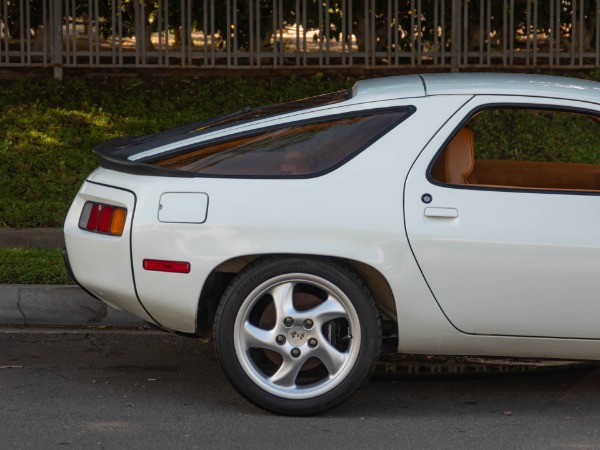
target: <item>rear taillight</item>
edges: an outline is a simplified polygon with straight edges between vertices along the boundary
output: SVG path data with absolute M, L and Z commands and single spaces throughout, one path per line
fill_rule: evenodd
M 127 211 L 126 209 L 109 205 L 93 202 L 85 202 L 79 222 L 79 228 L 92 232 L 117 236 L 121 236 L 123 233 Z

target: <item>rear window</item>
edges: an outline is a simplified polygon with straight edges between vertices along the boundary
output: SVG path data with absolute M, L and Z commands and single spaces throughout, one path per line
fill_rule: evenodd
M 366 148 L 406 118 L 412 110 L 407 108 L 364 113 L 350 116 L 347 115 L 308 123 L 293 124 L 271 128 L 260 133 L 239 135 L 235 138 L 185 150 L 176 154 L 149 162 L 155 166 L 209 176 L 251 177 L 268 178 L 297 177 L 315 176 L 332 170 L 346 162 Z

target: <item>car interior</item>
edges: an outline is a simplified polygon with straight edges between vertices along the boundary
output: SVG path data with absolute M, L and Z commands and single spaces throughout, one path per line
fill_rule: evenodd
M 554 161 L 544 161 L 477 159 L 475 155 L 475 140 L 471 125 L 467 124 L 458 130 L 434 163 L 431 170 L 431 178 L 435 181 L 442 183 L 454 185 L 465 185 L 500 188 L 516 188 L 554 190 L 600 191 L 600 164 L 592 164 Z M 597 123 L 598 119 L 589 117 Z

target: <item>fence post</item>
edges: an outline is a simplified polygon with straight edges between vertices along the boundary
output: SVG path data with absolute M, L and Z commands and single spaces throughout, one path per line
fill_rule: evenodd
M 52 4 L 51 20 L 52 42 L 52 62 L 54 73 L 54 78 L 57 80 L 62 80 L 63 76 L 62 57 L 63 50 L 62 13 L 61 0 L 51 0 Z
M 451 59 L 450 66 L 451 72 L 459 72 L 460 56 L 460 39 L 462 30 L 461 21 L 461 0 L 452 0 L 452 11 L 451 32 Z

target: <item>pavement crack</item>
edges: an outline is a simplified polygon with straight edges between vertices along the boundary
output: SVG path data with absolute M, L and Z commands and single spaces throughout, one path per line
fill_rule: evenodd
M 23 319 L 23 323 L 26 324 L 27 324 L 25 313 L 21 307 L 21 288 L 19 285 L 18 289 L 17 300 L 17 308 Z
M 89 333 L 84 334 L 84 339 L 89 343 L 91 347 L 99 351 L 100 355 L 103 356 L 107 356 L 108 352 L 102 346 L 98 344 L 97 340 Z

